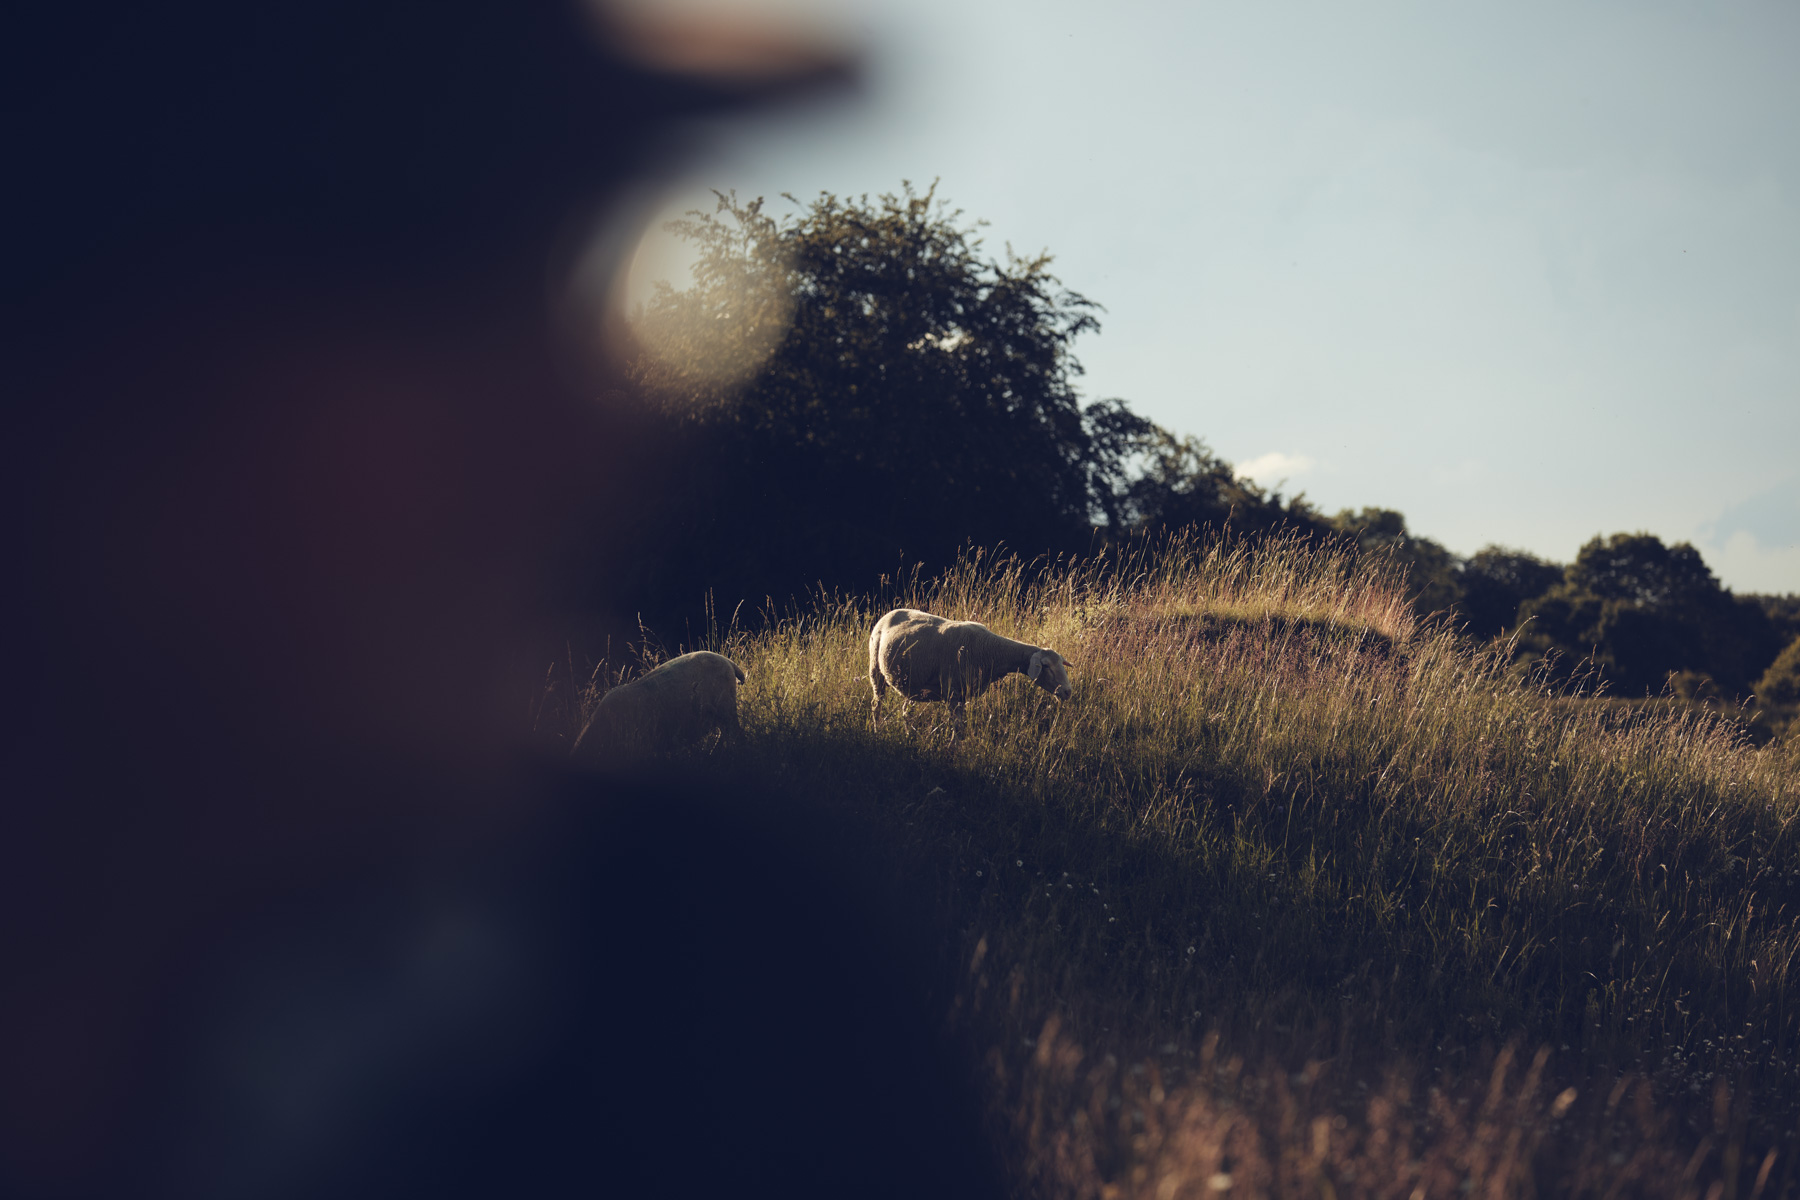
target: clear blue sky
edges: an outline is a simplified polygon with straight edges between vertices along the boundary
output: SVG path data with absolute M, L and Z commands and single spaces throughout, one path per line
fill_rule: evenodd
M 1064 283 L 1106 305 L 1103 331 L 1079 345 L 1088 396 L 1118 396 L 1175 431 L 1198 434 L 1260 481 L 1302 491 L 1327 510 L 1372 505 L 1402 509 L 1414 530 L 1465 554 L 1496 541 L 1565 561 L 1594 533 L 1639 529 L 1698 544 L 1724 582 L 1743 592 L 1800 590 L 1800 4 L 1274 4 L 1075 3 L 1064 0 L 877 0 L 857 6 L 817 3 L 873 54 L 863 98 L 824 112 L 714 130 L 711 152 L 675 190 L 678 206 L 716 186 L 748 195 L 882 192 L 939 178 L 941 194 L 989 225 L 989 248 L 1050 249 Z

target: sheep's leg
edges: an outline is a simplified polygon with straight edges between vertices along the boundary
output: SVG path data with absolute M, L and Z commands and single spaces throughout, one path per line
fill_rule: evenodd
M 961 740 L 966 736 L 966 705 L 961 702 L 955 702 L 951 704 L 952 716 L 952 727 L 951 738 L 952 744 Z
M 884 697 L 888 684 L 878 668 L 872 665 L 870 672 L 870 681 L 873 694 L 871 712 L 871 720 L 873 725 L 879 727 Z

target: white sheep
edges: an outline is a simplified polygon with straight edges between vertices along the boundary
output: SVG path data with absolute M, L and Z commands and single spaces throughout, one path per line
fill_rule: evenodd
M 1071 695 L 1066 662 L 1056 651 L 1007 638 L 974 621 L 954 621 L 918 610 L 894 609 L 876 621 L 869 641 L 869 676 L 873 692 L 872 723 L 879 724 L 884 693 L 890 685 L 908 701 L 947 701 L 953 716 L 952 740 L 960 738 L 966 727 L 965 704 L 1000 679 L 1019 672 L 1060 701 Z
M 737 715 L 737 685 L 748 681 L 744 671 L 724 655 L 700 650 L 671 659 L 637 679 L 606 691 L 571 751 L 577 757 L 596 758 L 613 749 L 692 742 L 718 728 L 727 742 L 742 732 Z

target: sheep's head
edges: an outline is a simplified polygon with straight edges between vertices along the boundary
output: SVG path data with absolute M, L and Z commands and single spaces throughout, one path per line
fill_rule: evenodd
M 1072 693 L 1065 661 L 1058 653 L 1047 648 L 1039 648 L 1033 652 L 1029 662 L 1027 677 L 1045 691 L 1049 692 L 1059 700 L 1067 699 Z

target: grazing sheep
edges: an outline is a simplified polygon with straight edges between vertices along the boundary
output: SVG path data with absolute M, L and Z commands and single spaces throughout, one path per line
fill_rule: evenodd
M 742 669 L 721 654 L 701 650 L 674 658 L 635 680 L 607 691 L 571 751 L 582 758 L 597 758 L 610 747 L 687 743 L 718 729 L 728 742 L 741 732 L 736 710 L 737 686 L 748 679 Z
M 895 609 L 876 621 L 869 642 L 869 676 L 873 692 L 872 721 L 878 725 L 885 691 L 891 685 L 908 701 L 946 701 L 953 715 L 953 741 L 966 729 L 965 704 L 997 681 L 1017 671 L 1060 701 L 1072 694 L 1064 659 L 1053 650 L 1006 638 L 973 621 L 955 621 L 913 609 Z

